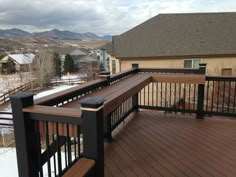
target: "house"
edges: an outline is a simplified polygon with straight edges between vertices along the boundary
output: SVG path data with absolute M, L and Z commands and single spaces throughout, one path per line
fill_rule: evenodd
M 86 72 L 88 69 L 91 72 L 98 73 L 99 69 L 99 61 L 95 58 L 89 56 L 89 51 L 86 52 L 86 50 L 81 49 L 77 49 L 73 51 L 69 54 L 71 56 L 74 61 L 74 65 L 76 69 L 80 72 Z
M 156 67 L 161 68 L 165 67 L 186 68 L 197 68 L 199 63 L 207 63 L 207 74 L 214 75 L 236 75 L 236 12 L 231 12 L 229 13 L 201 13 L 179 14 L 160 14 L 154 17 L 118 36 L 114 36 L 112 41 L 114 57 L 117 58 L 120 65 L 119 72 L 131 68 L 131 63 L 137 63 L 141 67 Z
M 35 57 L 35 55 L 31 53 L 27 53 L 29 54 L 11 54 L 6 56 L 0 60 L 0 67 L 2 72 L 6 72 L 21 71 L 29 71 L 29 65 L 32 64 L 33 60 Z
M 74 67 L 77 72 L 83 73 L 87 74 L 88 78 L 94 79 L 98 77 L 99 73 L 99 67 L 100 63 L 98 59 L 96 57 L 92 57 L 91 52 L 90 50 L 81 48 L 80 49 L 76 49 L 71 51 L 69 54 L 72 58 L 74 62 Z M 64 64 L 65 58 L 66 55 L 60 55 L 61 60 L 62 64 L 62 68 L 64 68 Z
M 116 60 L 118 59 L 114 57 L 114 52 L 113 47 L 111 42 L 106 43 L 104 46 L 101 47 L 106 51 L 106 56 L 107 60 L 106 62 L 107 66 L 107 70 L 110 71 L 111 74 L 117 74 L 115 73 L 119 72 L 120 69 L 119 64 L 119 60 Z

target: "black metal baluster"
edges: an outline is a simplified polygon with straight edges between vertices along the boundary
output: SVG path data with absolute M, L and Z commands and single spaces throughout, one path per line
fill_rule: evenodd
M 148 98 L 148 106 L 150 106 L 149 99 L 149 94 L 150 90 L 149 92 L 150 87 L 149 86 L 151 84 L 148 84 L 148 95 L 147 94 Z
M 78 158 L 82 157 L 81 156 L 81 149 L 80 144 L 81 146 L 80 139 L 80 127 L 78 124 L 77 129 L 77 135 L 78 141 L 77 139 L 78 144 L 77 142 L 78 149 L 77 147 L 78 151 Z
M 165 112 L 166 114 L 167 101 L 167 83 L 165 83 Z
M 37 149 L 38 162 L 39 176 L 42 177 L 43 177 L 43 170 L 41 160 L 41 138 L 39 130 L 39 124 L 37 121 L 36 126 L 36 138 L 38 150 Z
M 145 93 L 146 95 L 146 87 L 144 87 L 144 106 L 146 106 Z
M 55 154 L 53 155 L 54 167 L 54 176 L 57 177 L 57 172 L 56 159 Z M 53 136 L 55 136 L 53 133 L 52 138 L 53 144 L 55 141 L 55 137 Z M 55 147 L 54 148 L 56 149 L 56 144 L 54 145 Z
M 162 81 L 161 83 L 161 108 L 162 106 Z
M 215 87 L 215 82 L 213 81 L 212 91 L 212 95 L 211 106 L 211 113 L 213 110 L 213 108 L 214 104 L 213 106 L 214 101 Z
M 51 164 L 50 160 L 49 147 L 49 134 L 48 125 L 48 121 L 46 121 L 46 143 L 47 157 L 47 164 L 48 172 L 48 176 L 51 177 Z
M 222 112 L 224 112 L 224 101 L 225 97 L 224 99 L 225 95 L 225 80 L 223 83 L 223 94 L 222 107 Z
M 169 107 L 171 107 L 172 101 L 171 103 L 172 95 L 172 83 L 170 83 L 170 96 Z
M 180 101 L 181 97 L 181 83 L 179 83 L 179 102 L 178 100 L 179 104 L 179 107 L 177 108 L 181 109 Z
M 152 81 L 151 85 L 152 83 L 152 92 L 151 94 L 152 98 L 151 96 L 152 100 L 152 108 L 154 105 L 154 83 Z
M 186 97 L 186 83 L 184 83 L 183 97 L 185 103 Z M 184 103 L 184 112 L 186 109 L 186 107 Z
M 234 82 L 234 89 L 235 87 L 234 91 L 234 95 L 233 108 L 233 112 L 235 112 L 236 100 L 236 82 Z
M 73 137 L 74 141 L 73 143 L 74 147 L 74 159 L 76 159 L 77 155 L 77 150 L 76 143 L 77 145 L 76 138 L 77 137 Z M 77 127 L 76 126 L 76 128 L 77 128 Z
M 62 175 L 62 171 L 61 156 L 61 149 L 60 145 L 59 130 L 58 123 L 56 123 L 56 134 L 57 144 L 56 142 L 57 146 L 57 155 L 58 159 L 57 157 L 58 167 L 58 173 L 60 177 Z
M 191 98 L 190 99 L 191 93 L 191 89 L 190 91 L 191 87 L 191 84 L 189 82 L 188 87 L 189 87 L 189 91 L 188 95 L 189 93 L 189 98 L 188 103 L 189 101 L 188 109 L 191 110 L 192 110 L 191 107 L 191 102 L 190 104 Z
M 158 84 L 160 83 L 156 82 L 156 88 L 157 86 L 156 90 L 157 89 L 156 93 L 157 91 L 156 96 L 156 106 L 160 105 L 158 103 L 158 94 L 159 96 L 158 89 Z
M 68 145 L 68 162 L 70 168 L 72 164 L 72 157 L 71 142 L 71 138 L 69 132 L 69 124 L 67 124 L 67 133 L 68 143 L 67 141 Z
M 207 81 L 207 86 L 206 87 L 207 91 L 206 96 L 206 111 L 208 111 L 208 101 L 209 97 L 208 99 L 209 93 L 209 81 Z
M 217 113 L 218 111 L 219 104 L 219 100 L 220 86 L 220 81 L 218 81 L 218 87 L 217 100 Z
M 194 96 L 193 105 L 193 109 L 196 110 L 196 86 L 198 85 L 194 84 Z
M 230 104 L 231 90 L 231 81 L 229 81 L 229 88 L 228 101 L 228 112 L 230 112 Z
M 176 105 L 175 107 L 176 101 L 176 96 L 177 98 L 176 91 L 176 83 L 174 83 L 174 102 L 173 107 L 174 105 L 174 110 L 176 109 Z

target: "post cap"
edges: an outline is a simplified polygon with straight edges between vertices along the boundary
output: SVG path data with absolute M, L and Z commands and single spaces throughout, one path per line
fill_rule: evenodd
M 200 62 L 199 67 L 206 67 L 207 63 L 201 63 Z
M 100 98 L 86 98 L 80 101 L 81 107 L 86 108 L 98 108 L 102 106 L 105 100 L 106 99 Z
M 32 93 L 24 92 L 21 92 L 17 93 L 13 95 L 10 96 L 10 98 L 14 98 L 12 99 L 17 98 L 15 99 L 24 98 L 32 97 L 36 94 Z
M 110 72 L 108 71 L 101 71 L 100 74 L 100 76 L 105 76 L 110 75 Z

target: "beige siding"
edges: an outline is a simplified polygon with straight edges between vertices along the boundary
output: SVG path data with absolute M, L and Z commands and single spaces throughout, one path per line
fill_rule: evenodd
M 135 63 L 139 64 L 140 67 L 145 68 L 183 68 L 184 66 L 184 60 L 186 59 L 128 59 L 122 60 L 121 58 L 121 71 L 123 71 L 131 68 L 133 63 Z M 207 63 L 207 74 L 210 75 L 221 75 L 222 68 L 232 68 L 232 75 L 235 76 L 236 76 L 236 58 L 232 58 L 228 57 L 230 58 L 202 58 L 204 59 L 198 58 L 195 59 L 201 59 L 201 61 L 203 63 Z M 194 58 L 190 58 L 188 59 L 192 59 Z
M 111 73 L 111 74 L 115 74 L 119 72 L 120 72 L 120 64 L 119 60 L 114 57 L 110 55 L 109 56 L 109 69 Z M 113 71 L 113 70 L 112 66 L 113 68 L 112 64 L 114 60 L 116 64 L 115 73 L 111 71 Z

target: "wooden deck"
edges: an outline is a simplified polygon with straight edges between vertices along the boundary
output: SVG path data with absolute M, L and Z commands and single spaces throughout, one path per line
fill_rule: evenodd
M 131 177 L 136 176 L 145 177 L 149 176 L 174 177 L 213 177 L 236 177 L 236 120 L 213 118 L 207 118 L 203 120 L 197 120 L 194 116 L 178 114 L 169 114 L 165 115 L 163 112 L 142 110 L 138 113 L 132 113 L 128 119 L 115 130 L 113 136 L 115 140 L 111 143 L 105 145 L 105 177 Z

